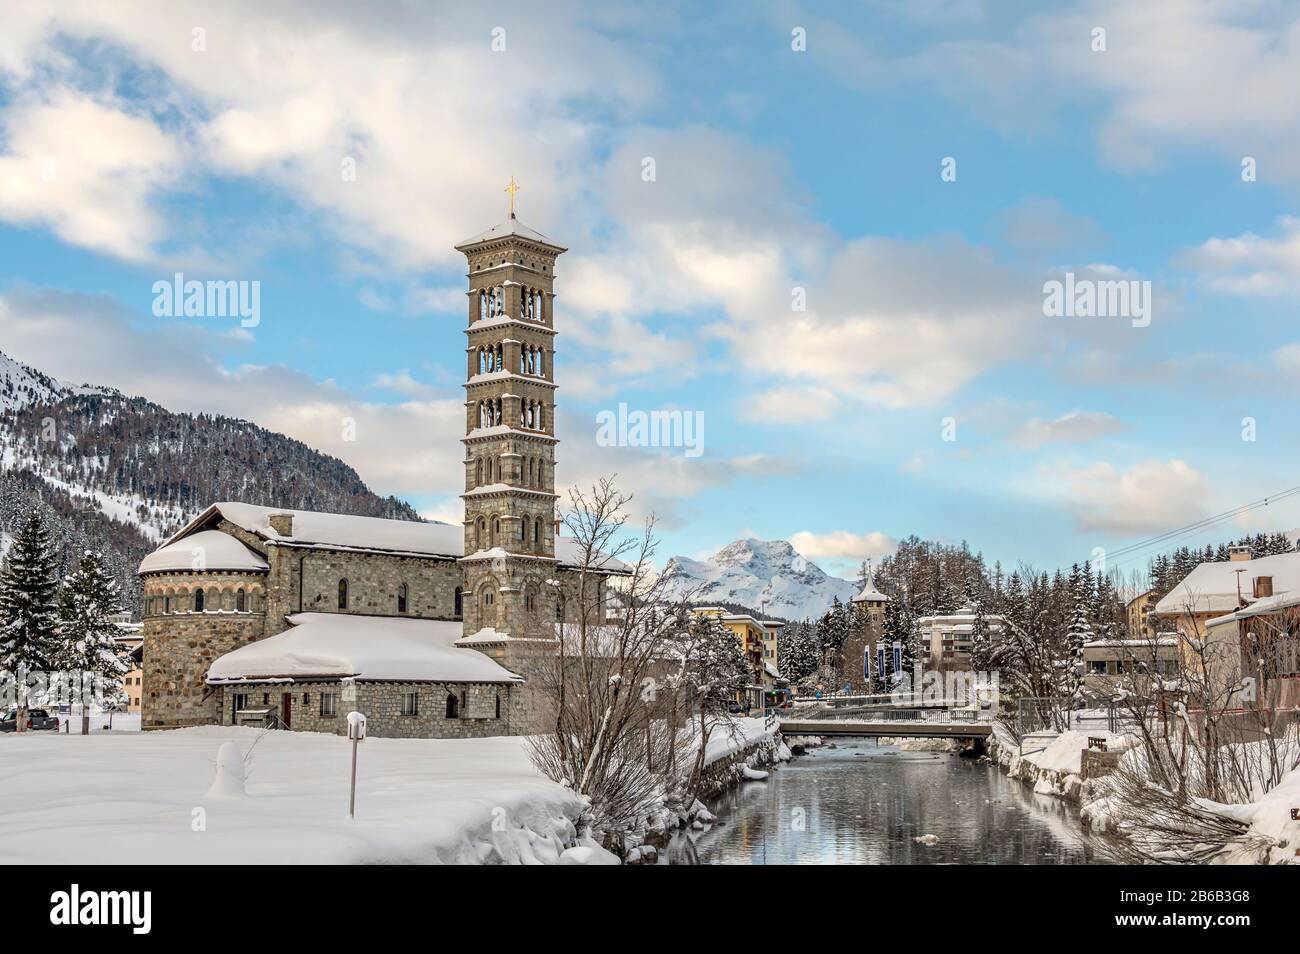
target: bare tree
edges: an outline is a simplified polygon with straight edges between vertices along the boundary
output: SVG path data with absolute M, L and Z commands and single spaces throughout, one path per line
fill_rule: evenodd
M 665 580 L 654 572 L 653 558 L 657 548 L 653 517 L 647 520 L 638 535 L 626 533 L 628 496 L 617 490 L 612 479 L 602 479 L 588 491 L 570 490 L 570 507 L 563 520 L 577 546 L 576 569 L 564 579 L 551 582 L 559 590 L 564 620 L 556 624 L 557 650 L 554 663 L 543 676 L 543 690 L 554 706 L 554 731 L 531 740 L 532 759 L 544 774 L 575 789 L 590 802 L 592 827 L 598 832 L 616 833 L 636 828 L 671 795 L 680 742 L 675 724 L 678 701 L 672 674 L 680 671 L 686 612 L 684 604 L 665 599 Z M 617 579 L 614 595 L 618 611 L 609 613 L 606 596 L 612 579 Z
M 1289 681 L 1276 679 L 1300 670 L 1296 609 L 1247 617 L 1222 638 L 1208 638 L 1188 602 L 1175 634 L 1159 634 L 1147 640 L 1129 640 L 1132 651 L 1114 698 L 1123 716 L 1123 730 L 1137 741 L 1117 771 L 1100 782 L 1101 793 L 1109 798 L 1111 823 L 1102 849 L 1125 862 L 1193 862 L 1210 860 L 1231 846 L 1260 857 L 1273 843 L 1253 832 L 1232 807 L 1256 799 L 1276 786 L 1287 773 L 1300 768 L 1300 731 L 1292 708 L 1277 705 Z M 1159 650 L 1172 642 L 1179 648 L 1176 669 L 1161 661 Z

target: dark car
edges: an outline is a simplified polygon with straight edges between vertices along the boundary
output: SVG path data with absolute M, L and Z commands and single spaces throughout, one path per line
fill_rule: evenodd
M 58 716 L 51 716 L 45 709 L 37 708 L 29 708 L 27 712 L 27 730 L 58 730 L 60 726 Z M 15 732 L 17 727 L 16 719 L 17 709 L 11 709 L 0 717 L 0 732 Z

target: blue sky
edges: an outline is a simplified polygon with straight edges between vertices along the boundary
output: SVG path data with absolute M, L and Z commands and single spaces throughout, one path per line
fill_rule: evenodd
M 62 378 L 109 384 L 180 410 L 231 413 L 287 433 L 351 462 L 376 491 L 404 496 L 430 516 L 459 517 L 465 271 L 451 244 L 504 218 L 506 181 L 519 179 L 519 218 L 570 249 L 557 268 L 561 483 L 614 473 L 660 521 L 664 554 L 703 556 L 743 535 L 792 540 L 808 557 L 842 574 L 907 533 L 969 542 L 1003 563 L 1068 564 L 1300 483 L 1295 395 L 1300 353 L 1295 301 L 1300 279 L 1300 13 L 1275 3 L 1019 4 L 935 1 L 905 4 L 732 4 L 717 7 L 493 4 L 470 11 L 409 4 L 202 4 L 16 5 L 0 41 L 0 349 Z M 189 278 L 261 282 L 261 323 L 154 317 L 151 286 L 180 270 Z M 619 405 L 704 411 L 706 452 L 596 446 L 596 414 Z M 1045 317 L 1042 285 L 1065 274 L 1152 282 L 1152 320 Z M 1300 526 L 1300 508 L 1285 503 L 1177 542 Z M 956 160 L 956 180 L 940 177 L 945 157 Z M 1241 440 L 1245 417 L 1255 419 L 1256 440 Z

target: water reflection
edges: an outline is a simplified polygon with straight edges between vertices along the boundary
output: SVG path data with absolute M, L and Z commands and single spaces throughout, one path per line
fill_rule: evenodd
M 767 781 L 744 783 L 710 806 L 721 822 L 706 831 L 680 834 L 664 853 L 669 863 L 732 864 L 1073 864 L 1097 862 L 1085 846 L 1076 808 L 1050 796 L 1035 795 L 1025 784 L 1007 778 L 993 765 L 948 754 L 908 752 L 863 739 L 814 750 L 772 773 Z

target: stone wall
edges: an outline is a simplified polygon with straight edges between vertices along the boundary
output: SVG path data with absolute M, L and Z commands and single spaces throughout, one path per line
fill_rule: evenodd
M 519 690 L 517 686 L 473 683 L 448 684 L 440 683 L 357 682 L 355 701 L 344 701 L 344 685 L 340 682 L 316 682 L 225 685 L 217 690 L 220 724 L 232 725 L 236 694 L 246 694 L 248 708 L 272 708 L 283 717 L 286 696 L 291 697 L 289 707 L 291 730 L 346 734 L 348 711 L 360 711 L 367 717 L 367 735 L 389 738 L 471 738 L 517 734 L 509 724 L 513 693 Z M 416 715 L 402 715 L 403 695 L 416 693 Z M 323 693 L 334 693 L 334 715 L 321 715 Z M 447 694 L 457 697 L 457 718 L 447 717 Z M 498 718 L 497 698 L 501 703 Z
M 289 608 L 288 613 L 311 612 L 455 620 L 455 590 L 460 584 L 460 570 L 455 560 L 412 557 L 384 554 L 274 547 L 277 560 L 291 561 L 293 576 L 302 568 L 302 603 Z M 398 612 L 398 586 L 404 583 L 407 588 L 407 608 L 405 613 Z M 347 608 L 338 607 L 339 580 L 348 581 Z
M 203 678 L 211 663 L 220 656 L 265 635 L 267 617 L 261 612 L 238 612 L 214 609 L 200 613 L 192 611 L 145 615 L 142 628 L 143 650 L 141 700 L 142 728 L 147 729 L 209 724 L 217 721 L 219 713 L 215 697 Z M 199 585 L 215 586 L 242 581 L 249 588 L 261 586 L 260 574 L 175 573 L 150 575 L 145 582 L 145 594 L 172 592 Z

